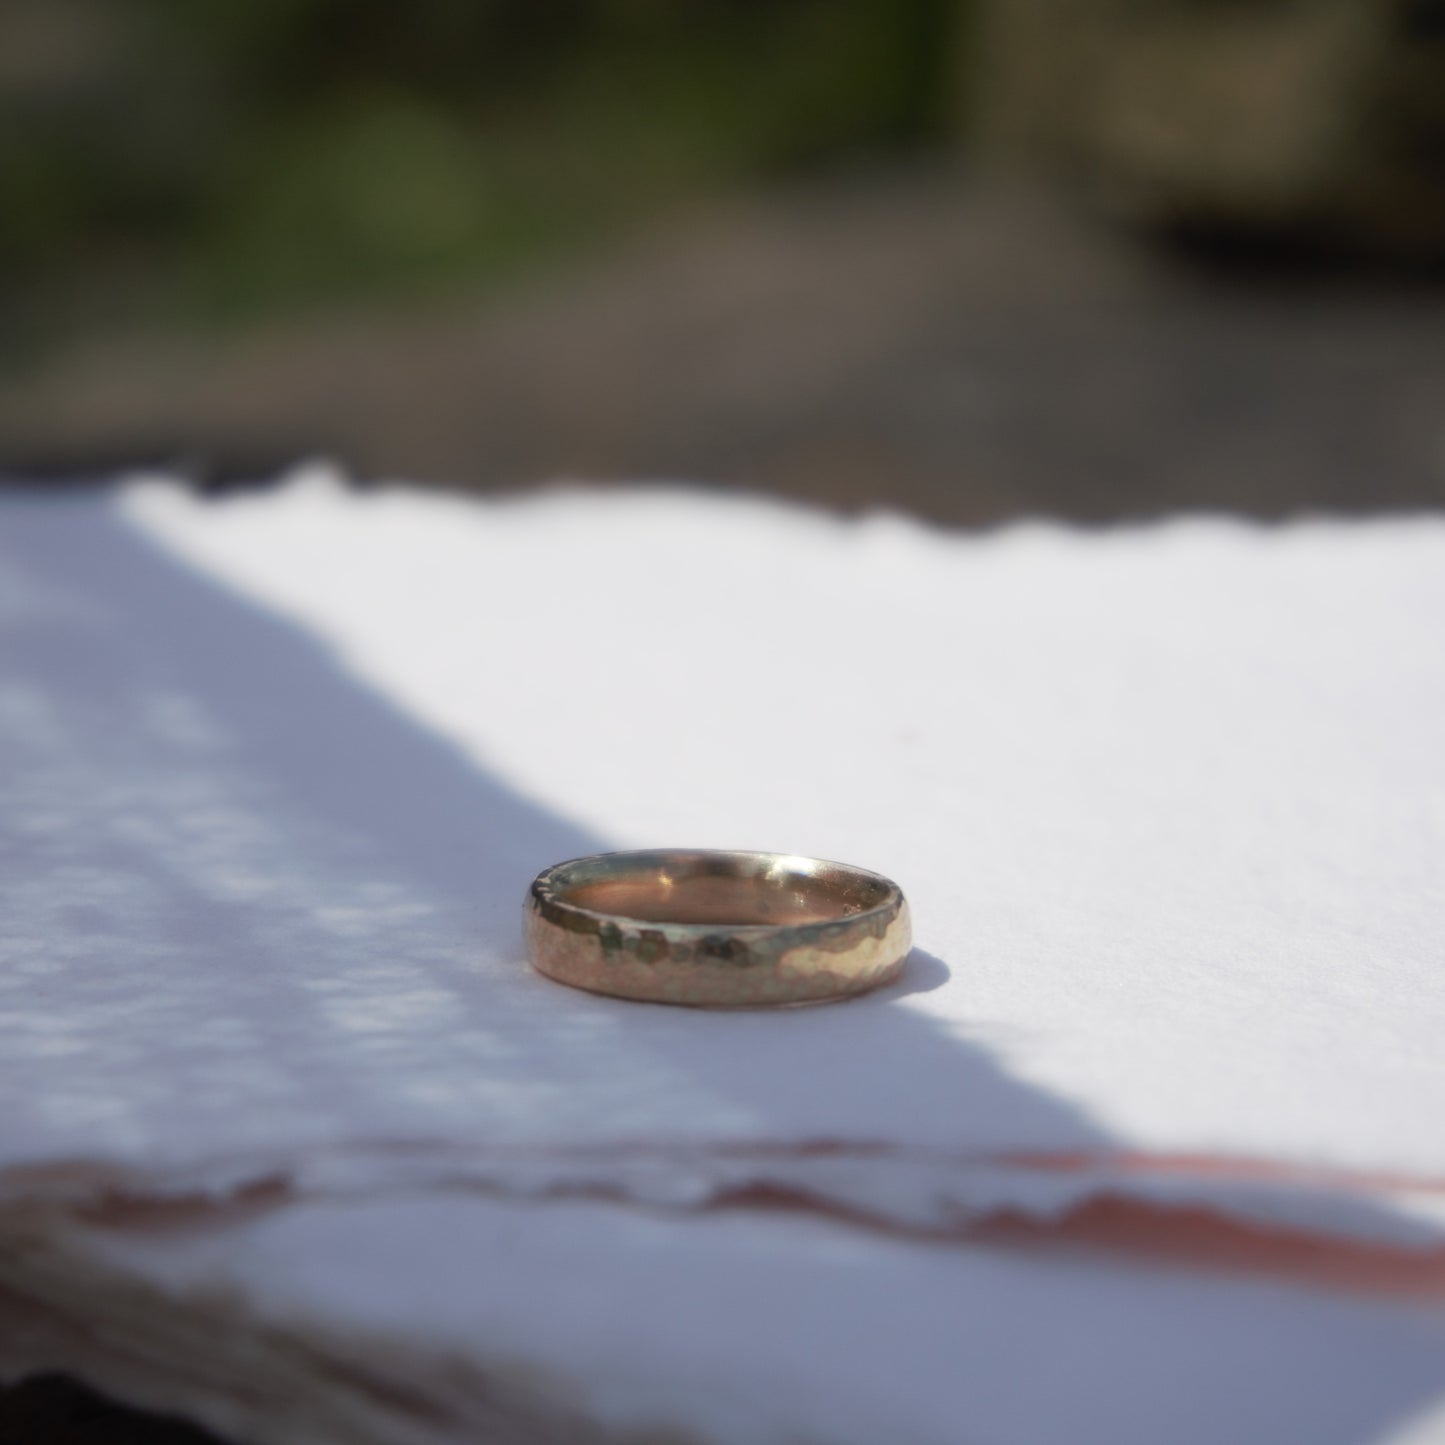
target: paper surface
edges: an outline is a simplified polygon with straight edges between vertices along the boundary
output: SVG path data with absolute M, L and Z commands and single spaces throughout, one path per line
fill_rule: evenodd
M 1158 1445 L 1363 1445 L 1438 1445 L 1445 1437 L 1445 1318 L 1439 1310 L 1259 1281 L 1115 1267 L 1106 1261 L 894 1240 L 793 1214 L 666 1215 L 594 1204 L 522 1204 L 450 1193 L 292 1205 L 234 1223 L 93 1232 L 69 1245 L 70 1274 L 45 1280 L 46 1260 L 26 1259 L 27 1277 L 71 1305 L 55 1336 L 89 1351 L 97 1377 L 115 1391 L 188 1412 L 268 1445 L 499 1440 L 596 1445 L 709 1442 L 725 1445 L 957 1445 Z M 249 1309 L 239 1320 L 225 1306 L 241 1298 Z
M 618 1145 L 636 1146 L 638 1173 L 684 1190 L 717 1153 L 823 1143 L 898 1154 L 899 1209 L 1017 1156 L 1170 1160 L 1167 1175 L 1133 1169 L 1127 1187 L 1179 1189 L 1181 1155 L 1250 1164 L 1182 1171 L 1201 1194 L 1256 1194 L 1298 1208 L 1274 1168 L 1309 1171 L 1310 1210 L 1363 1182 L 1402 1186 L 1427 1217 L 1445 1184 L 1445 644 L 1445 525 L 1433 520 L 1261 529 L 1208 521 L 1088 537 L 1040 527 L 955 539 L 885 517 L 852 524 L 753 502 L 642 494 L 483 505 L 412 494 L 357 498 L 325 483 L 219 505 L 153 486 L 119 498 L 6 506 L 6 912 L 3 1162 L 106 1161 L 142 1171 L 475 1149 L 570 1151 L 615 1174 Z M 517 913 L 530 874 L 559 858 L 612 846 L 669 844 L 814 852 L 890 873 L 913 900 L 920 953 L 899 988 L 845 1007 L 742 1016 L 639 1007 L 570 992 L 532 976 L 521 959 Z M 654 1166 L 663 1146 L 694 1152 L 670 1183 Z M 856 1187 L 890 1193 L 871 1157 Z M 1394 1229 L 1363 1209 L 1348 1227 Z M 846 1157 L 807 1166 L 842 1178 Z
M 0 505 L 0 1102 L 0 1202 L 48 1210 L 64 1298 L 105 1297 L 87 1250 L 185 1313 L 190 1292 L 223 1289 L 253 1330 L 284 1304 L 317 1331 L 395 1342 L 446 1329 L 445 1261 L 474 1260 L 457 1287 L 486 1316 L 427 1346 L 492 1362 L 521 1295 L 554 1287 L 541 1253 L 509 1263 L 510 1246 L 569 1219 L 632 1262 L 584 1287 L 629 1300 L 626 1329 L 671 1331 L 697 1370 L 669 1396 L 663 1376 L 582 1355 L 541 1321 L 521 1364 L 561 1370 L 596 1425 L 605 1381 L 709 1439 L 879 1438 L 951 1440 L 944 1415 L 1022 1365 L 996 1340 L 953 1385 L 942 1354 L 903 1402 L 887 1382 L 925 1337 L 903 1331 L 827 1412 L 794 1364 L 764 1376 L 747 1427 L 708 1412 L 757 1361 L 712 1352 L 702 1325 L 644 1287 L 649 1249 L 718 1281 L 775 1237 L 809 1242 L 787 1292 L 758 1265 L 756 1312 L 820 1331 L 837 1317 L 835 1257 L 869 1262 L 859 1298 L 909 1300 L 937 1272 L 941 1331 L 962 1341 L 1031 1277 L 1040 1291 L 1011 1328 L 1056 1330 L 1037 1348 L 1056 1374 L 1100 1311 L 1139 1341 L 1180 1310 L 1191 1323 L 1158 1365 L 1157 1409 L 1220 1376 L 1250 1416 L 1202 1413 L 1196 1439 L 1379 1439 L 1445 1390 L 1445 1357 L 1432 1308 L 1329 1298 L 1302 1287 L 1017 1260 L 951 1241 L 996 1221 L 1079 1222 L 1128 1245 L 1142 1216 L 1107 1221 L 1111 1201 L 1244 1223 L 1258 1234 L 1393 1251 L 1440 1287 L 1445 1216 L 1445 521 L 1427 518 L 1263 528 L 1207 519 L 1091 535 L 1031 525 L 984 537 L 945 536 L 888 516 L 846 522 L 770 504 L 662 492 L 479 503 L 409 493 L 356 495 L 319 478 L 266 495 L 209 504 L 166 486 Z M 854 1003 L 797 1011 L 708 1014 L 599 999 L 536 978 L 521 958 L 519 911 L 526 882 L 547 863 L 606 847 L 758 847 L 838 858 L 890 874 L 911 897 L 919 948 L 899 985 Z M 197 1277 L 167 1274 L 184 1253 L 92 1238 L 79 1222 L 97 1202 L 186 1196 L 270 1200 L 255 1226 L 210 1220 Z M 1125 1420 L 1119 1359 L 1096 1361 L 1097 1409 L 1070 1439 L 1161 1439 L 1149 1408 Z M 1240 1319 L 1280 1309 L 1277 1390 L 1247 1388 Z M 1037 1440 L 1020 1393 L 978 1439 Z M 771 1201 L 812 1211 L 791 1224 L 709 1207 Z M 1298 1393 L 1307 1374 L 1329 1377 L 1317 1429 Z M 388 1272 L 393 1251 L 423 1280 L 407 1295 Z M 315 1240 L 365 1218 L 345 1251 Z M 346 1424 L 315 1438 L 371 1438 Z

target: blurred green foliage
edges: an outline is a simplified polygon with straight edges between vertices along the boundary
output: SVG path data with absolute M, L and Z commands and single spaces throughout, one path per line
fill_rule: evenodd
M 961 0 L 504 0 L 6 0 L 0 9 L 0 295 L 11 343 L 114 320 L 227 321 L 302 307 L 500 277 L 682 198 L 883 150 L 926 145 L 944 136 L 954 109 Z

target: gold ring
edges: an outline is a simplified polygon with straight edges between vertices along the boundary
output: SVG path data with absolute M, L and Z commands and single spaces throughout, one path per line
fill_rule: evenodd
M 894 979 L 901 971 L 911 945 L 909 909 L 900 888 L 890 880 L 866 870 L 810 858 L 757 852 L 659 850 L 602 854 L 560 863 L 538 875 L 530 887 L 525 912 L 526 947 L 534 967 L 549 978 L 585 990 L 619 997 L 694 1006 L 730 1007 L 800 1003 L 859 994 Z

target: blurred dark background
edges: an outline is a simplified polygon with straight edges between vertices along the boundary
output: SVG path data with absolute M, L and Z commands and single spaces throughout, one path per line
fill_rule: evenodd
M 360 477 L 506 490 L 556 479 L 665 479 L 776 490 L 840 506 L 891 504 L 964 525 L 1030 512 L 1100 520 L 1203 506 L 1265 515 L 1437 505 L 1445 492 L 1445 0 L 553 0 L 0 0 L 0 472 L 35 481 L 162 463 L 213 486 L 260 478 L 303 456 L 333 455 Z

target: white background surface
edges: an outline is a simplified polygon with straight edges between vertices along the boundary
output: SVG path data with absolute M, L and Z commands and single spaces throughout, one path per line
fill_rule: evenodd
M 1445 1389 L 1437 1314 L 1283 1287 L 1021 1261 L 956 1246 L 890 1245 L 836 1226 L 493 1203 L 397 1203 L 397 1193 L 465 1180 L 508 1194 L 605 1186 L 625 1198 L 691 1207 L 751 1180 L 783 1182 L 905 1225 L 946 1223 L 1011 1203 L 1047 1215 L 1096 1190 L 1202 1200 L 1217 1210 L 1416 1246 L 1439 1244 L 1445 1177 L 1445 645 L 1445 523 L 1422 519 L 1273 529 L 1206 520 L 1089 536 L 1030 526 L 987 537 L 946 537 L 891 517 L 846 523 L 758 502 L 651 493 L 480 504 L 407 493 L 357 498 L 318 478 L 275 494 L 211 505 L 154 483 L 114 498 L 5 504 L 0 521 L 0 827 L 6 968 L 0 976 L 0 1181 L 21 1195 L 107 1167 L 147 1190 L 225 1186 L 274 1172 L 358 1203 L 299 1207 L 248 1231 L 221 1233 L 199 1276 L 321 1328 L 457 1331 L 437 1347 L 486 1351 L 514 1327 L 532 1362 L 566 1359 L 591 1400 L 611 1380 L 637 1411 L 708 1421 L 729 1440 L 737 1371 L 758 1382 L 747 1429 L 762 1438 L 880 1439 L 878 1421 L 908 1419 L 918 1441 L 969 1438 L 945 1423 L 974 1401 L 981 1439 L 1037 1440 L 1049 1409 L 1076 1440 L 1376 1440 Z M 900 986 L 852 1004 L 777 1014 L 705 1014 L 598 1000 L 534 978 L 521 960 L 517 911 L 532 872 L 580 851 L 667 843 L 818 853 L 889 872 L 911 896 L 921 950 Z M 864 1371 L 857 1338 L 787 1355 L 776 1379 L 688 1312 L 686 1291 L 651 1287 L 654 1246 L 670 1271 L 757 1272 L 758 1310 L 778 1332 L 861 1329 L 882 1290 L 910 1320 Z M 582 1305 L 519 1303 L 552 1287 L 588 1292 L 697 1362 L 623 1370 L 556 1332 Z M 558 1219 L 615 1264 L 549 1265 Z M 770 1294 L 763 1256 L 795 1228 L 799 1278 Z M 848 1315 L 830 1250 L 875 1270 Z M 1061 1383 L 1037 1401 L 1020 1384 L 1028 1354 Z M 892 1392 L 900 1359 L 924 1359 L 905 1413 Z M 316 1240 L 369 1217 L 343 1249 Z M 446 1301 L 446 1261 L 473 1260 Z M 1088 1167 L 1035 1169 L 1039 1153 Z

